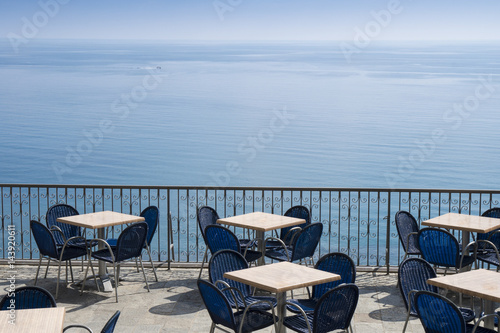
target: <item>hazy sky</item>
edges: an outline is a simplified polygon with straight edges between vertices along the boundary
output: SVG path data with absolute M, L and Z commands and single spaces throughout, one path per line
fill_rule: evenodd
M 41 38 L 153 39 L 202 40 L 352 40 L 359 31 L 371 32 L 374 38 L 382 40 L 485 40 L 500 39 L 500 0 L 492 0 L 310 0 L 132 0 L 42 0 L 38 1 L 18 0 L 0 0 L 0 37 L 5 38 L 14 34 L 19 36 L 26 35 Z M 29 30 L 30 23 L 36 28 L 35 32 Z M 377 22 L 374 13 L 379 13 Z

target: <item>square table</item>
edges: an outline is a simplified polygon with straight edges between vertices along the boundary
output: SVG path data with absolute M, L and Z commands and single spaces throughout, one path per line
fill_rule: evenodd
M 485 313 L 488 314 L 494 313 L 494 302 L 500 302 L 500 273 L 493 271 L 482 269 L 479 269 L 470 271 L 428 279 L 427 283 L 438 287 L 481 298 L 485 301 Z M 494 318 L 487 318 L 485 321 L 485 327 L 492 329 L 494 328 Z
M 216 223 L 237 227 L 249 229 L 256 231 L 256 237 L 258 240 L 258 251 L 264 253 L 265 246 L 264 243 L 264 236 L 265 232 L 292 226 L 300 225 L 306 223 L 304 219 L 273 214 L 262 212 L 253 212 L 245 214 L 231 217 L 218 219 Z M 258 259 L 258 265 L 262 265 L 266 262 L 264 256 Z
M 109 211 L 103 211 L 99 212 L 77 215 L 57 218 L 57 222 L 65 223 L 80 227 L 92 229 L 98 229 L 98 238 L 105 240 L 105 229 L 112 226 L 143 221 L 145 221 L 144 217 Z M 113 291 L 112 285 L 107 275 L 105 262 L 101 261 L 99 263 L 99 276 L 103 284 L 104 291 Z M 99 244 L 99 250 L 105 247 L 101 244 Z M 115 283 L 119 283 L 116 280 Z
M 279 318 L 279 332 L 283 333 L 287 331 L 283 324 L 283 319 L 286 314 L 286 292 L 294 289 L 316 285 L 342 279 L 340 275 L 288 262 L 282 262 L 260 266 L 256 266 L 249 268 L 225 273 L 223 277 L 239 282 L 271 292 L 276 293 L 277 301 L 277 314 Z
M 4 311 L 0 311 L 2 315 L 2 322 L 0 322 L 0 331 L 3 333 L 21 333 L 42 332 L 53 333 L 57 332 L 59 333 L 63 331 L 63 325 L 65 314 L 65 307 L 56 307 L 54 308 L 43 308 L 31 309 L 15 310 L 14 314 L 15 318 L 13 324 L 9 323 L 11 312 L 8 310 Z
M 464 251 L 470 240 L 470 232 L 486 233 L 500 228 L 500 219 L 480 216 L 454 213 L 448 213 L 443 215 L 421 222 L 422 225 L 432 227 L 437 227 L 449 229 L 453 229 L 462 231 L 462 248 Z

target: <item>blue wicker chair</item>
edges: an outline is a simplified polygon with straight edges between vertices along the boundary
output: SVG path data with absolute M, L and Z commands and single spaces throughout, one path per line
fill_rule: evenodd
M 496 331 L 478 326 L 480 323 L 486 316 L 480 318 L 475 325 L 465 323 L 464 319 L 460 311 L 455 304 L 445 297 L 433 292 L 427 291 L 417 291 L 414 297 L 415 307 L 419 318 L 426 333 L 467 333 L 471 332 L 484 333 L 492 333 Z M 494 314 L 488 316 L 498 316 Z
M 326 292 L 318 301 L 312 313 L 306 313 L 301 310 L 301 314 L 285 317 L 283 321 L 284 326 L 294 331 L 301 333 L 324 333 L 336 330 L 342 330 L 347 333 L 358 302 L 359 296 L 359 290 L 357 286 L 353 284 L 342 284 Z M 295 304 L 286 302 L 293 307 Z
M 269 310 L 270 308 L 269 304 L 276 306 L 277 301 L 275 297 L 263 296 L 253 296 L 252 293 L 251 287 L 245 284 L 229 279 L 224 278 L 224 273 L 248 268 L 249 266 L 242 254 L 233 250 L 221 250 L 213 254 L 209 262 L 209 281 L 221 289 L 231 288 L 223 293 L 224 294 L 233 308 L 245 308 L 247 304 L 248 304 L 262 300 L 264 300 L 270 303 L 262 303 L 257 307 L 262 310 Z
M 304 206 L 298 205 L 290 208 L 285 212 L 284 216 L 299 218 L 304 219 L 306 222 L 303 224 L 296 226 L 287 227 L 280 229 L 279 241 L 278 239 L 275 240 L 271 238 L 267 240 L 265 245 L 267 249 L 281 247 L 283 242 L 286 245 L 290 245 L 292 239 L 296 233 L 311 223 L 311 219 L 309 209 Z
M 293 312 L 298 312 L 297 307 L 298 305 L 306 313 L 313 311 L 320 298 L 328 291 L 342 284 L 355 283 L 356 275 L 356 267 L 352 259 L 348 255 L 341 253 L 329 253 L 320 258 L 314 267 L 317 269 L 340 275 L 341 279 L 339 280 L 313 286 L 312 289 L 312 294 L 309 294 L 309 299 L 291 299 L 287 301 L 297 306 L 289 306 L 288 305 L 287 309 Z
M 24 286 L 15 289 L 14 292 L 6 294 L 0 301 L 0 310 L 8 310 L 12 299 L 16 300 L 15 301 L 15 309 L 18 310 L 25 309 L 46 308 L 57 307 L 56 302 L 54 298 L 50 293 L 50 292 L 43 288 L 34 286 Z
M 266 249 L 265 256 L 273 260 L 294 262 L 298 260 L 307 262 L 307 258 L 313 262 L 313 256 L 321 238 L 323 227 L 322 223 L 313 223 L 300 230 L 297 235 L 294 236 L 292 242 L 288 246 L 281 241 L 281 248 Z
M 484 263 L 488 264 L 488 270 L 491 265 L 497 266 L 497 272 L 500 268 L 500 229 L 499 229 L 486 233 L 477 233 L 477 250 L 476 255 L 477 259 Z M 490 208 L 481 215 L 487 217 L 496 218 L 500 218 L 500 208 Z
M 199 291 L 206 308 L 208 311 L 212 321 L 210 333 L 214 332 L 216 325 L 220 325 L 230 329 L 237 333 L 248 333 L 268 327 L 274 324 L 276 333 L 278 331 L 276 324 L 277 318 L 274 313 L 274 309 L 271 304 L 267 305 L 272 308 L 272 314 L 265 311 L 254 308 L 257 304 L 254 303 L 248 304 L 244 310 L 239 310 L 233 313 L 231 306 L 224 293 L 210 282 L 199 279 L 197 283 Z M 261 300 L 259 303 L 266 302 Z
M 230 249 L 241 253 L 244 257 L 249 263 L 255 261 L 261 257 L 262 253 L 258 251 L 252 250 L 248 248 L 243 249 L 240 244 L 235 234 L 228 228 L 221 225 L 209 225 L 205 230 L 205 234 L 206 238 L 207 246 L 211 253 L 213 254 L 221 250 Z
M 410 316 L 418 317 L 414 302 L 414 294 L 418 291 L 423 290 L 436 293 L 438 292 L 438 288 L 427 283 L 427 280 L 437 276 L 435 270 L 428 262 L 421 258 L 408 258 L 400 264 L 398 271 L 398 285 L 407 310 L 407 315 L 405 324 L 403 330 L 405 333 Z M 464 318 L 465 322 L 472 322 L 475 318 L 475 314 L 473 310 L 466 308 L 458 308 Z
M 44 225 L 37 221 L 32 220 L 30 223 L 30 227 L 34 238 L 39 250 L 40 255 L 39 262 L 34 284 L 36 285 L 43 257 L 45 257 L 49 260 L 54 260 L 59 263 L 56 292 L 56 299 L 58 298 L 58 294 L 61 268 L 61 263 L 66 261 L 68 262 L 73 259 L 87 255 L 87 247 L 81 247 L 67 245 L 76 240 L 82 241 L 85 245 L 85 239 L 80 236 L 75 236 L 67 239 L 62 247 L 58 246 L 53 233 Z M 72 281 L 73 281 L 73 274 L 70 268 Z M 67 268 L 66 270 L 66 280 L 68 279 Z
M 197 215 L 197 222 L 200 229 L 201 234 L 206 245 L 206 247 L 202 262 L 202 264 L 198 278 L 200 278 L 202 270 L 206 261 L 208 257 L 208 253 L 209 247 L 208 248 L 205 232 L 206 227 L 210 225 L 216 225 L 219 218 L 218 213 L 211 207 L 207 206 L 203 206 L 198 208 Z M 247 239 L 238 239 L 240 246 L 243 250 L 252 247 L 255 242 L 251 240 Z
M 118 319 L 120 315 L 120 311 L 116 311 L 114 315 L 109 319 L 101 331 L 101 333 L 113 333 Z M 85 329 L 91 333 L 93 332 L 90 328 L 84 325 L 74 324 L 75 325 L 70 325 L 64 328 L 63 333 L 72 328 L 80 328 Z
M 456 272 L 462 268 L 472 264 L 475 260 L 473 256 L 462 254 L 461 256 L 461 248 L 456 238 L 446 230 L 434 228 L 422 228 L 418 234 L 418 244 L 423 259 L 433 265 L 445 267 L 445 275 L 448 268 L 453 268 Z
M 119 277 L 119 269 L 121 263 L 127 260 L 138 258 L 142 269 L 148 292 L 150 291 L 141 256 L 148 232 L 148 224 L 145 222 L 138 222 L 130 225 L 122 231 L 117 241 L 116 247 L 111 247 L 105 240 L 99 239 L 94 239 L 97 241 L 102 243 L 105 247 L 99 250 L 90 252 L 90 257 L 95 259 L 104 261 L 113 264 L 115 281 L 115 290 L 116 302 L 118 302 L 118 292 L 117 292 Z M 89 266 L 91 266 L 91 260 L 89 260 L 81 288 L 81 294 L 84 288 Z
M 150 262 L 153 270 L 156 282 L 158 282 L 158 278 L 154 264 L 152 260 L 152 255 L 150 249 L 152 240 L 155 234 L 157 227 L 159 223 L 159 211 L 158 207 L 154 206 L 149 206 L 143 210 L 140 214 L 141 217 L 144 217 L 145 221 L 148 225 L 148 232 L 146 240 L 144 247 L 148 253 Z M 116 247 L 117 239 L 106 239 L 107 243 L 113 248 Z
M 405 253 L 403 260 L 409 255 L 421 255 L 417 242 L 417 236 L 419 231 L 419 227 L 417 222 L 413 215 L 406 211 L 398 211 L 395 215 L 395 220 L 396 226 L 401 244 Z

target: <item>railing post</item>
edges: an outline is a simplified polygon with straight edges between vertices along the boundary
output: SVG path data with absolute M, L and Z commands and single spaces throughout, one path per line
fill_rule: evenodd
M 386 237 L 386 264 L 387 270 L 386 274 L 388 275 L 389 274 L 390 264 L 390 226 L 391 206 L 391 191 L 389 191 L 388 194 L 388 208 Z

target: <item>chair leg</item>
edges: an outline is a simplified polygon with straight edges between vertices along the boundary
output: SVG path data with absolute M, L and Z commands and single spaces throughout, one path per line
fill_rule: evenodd
M 152 259 L 152 257 L 149 246 L 146 243 L 146 249 L 148 253 L 150 262 L 151 263 L 155 278 L 156 282 L 158 282 L 158 279 L 155 267 L 154 266 Z
M 58 273 L 56 289 L 56 294 L 55 299 L 59 298 L 58 297 L 59 286 L 60 280 L 61 264 L 62 263 L 60 259 L 58 265 Z M 66 263 L 66 269 L 67 267 L 67 261 Z M 67 276 L 67 272 L 66 270 L 66 274 Z
M 406 319 L 403 329 L 402 333 L 405 333 L 409 320 L 410 314 L 410 309 L 411 311 L 410 304 L 407 312 L 407 313 Z
M 100 292 L 100 288 L 98 283 L 97 280 L 96 276 L 91 260 L 89 259 L 90 266 L 92 271 L 92 276 L 93 274 L 95 284 L 98 291 L 99 292 Z
M 215 325 L 216 327 L 215 323 L 212 322 L 212 324 L 209 332 L 212 333 L 214 333 L 215 329 Z
M 143 273 L 147 288 L 148 292 L 150 292 L 149 284 L 148 283 L 147 276 L 146 276 L 143 264 L 142 259 L 140 256 L 139 259 Z
M 48 259 L 46 270 L 45 272 L 44 279 L 48 278 L 47 277 L 48 269 L 50 264 L 50 260 L 51 260 L 49 256 Z
M 202 262 L 202 266 L 201 266 L 198 278 L 199 280 L 201 277 L 202 272 L 204 265 L 206 258 L 207 260 L 208 252 L 208 246 L 205 251 L 205 252 Z
M 35 286 L 37 283 L 38 276 L 42 260 L 42 255 L 40 255 L 38 268 L 37 269 L 36 275 L 34 283 Z
M 117 266 L 115 262 L 113 262 L 114 273 L 115 277 L 115 294 L 117 304 L 118 302 L 118 290 L 119 272 L 119 265 L 117 270 Z
M 74 283 L 74 278 L 72 268 L 72 264 L 70 259 L 69 261 L 69 265 L 70 269 L 71 279 L 72 283 Z
M 84 288 L 87 277 L 89 267 L 91 264 L 91 257 L 88 262 L 86 270 L 85 269 L 84 280 L 83 278 L 80 294 L 81 296 L 83 293 Z M 95 276 L 94 277 L 95 279 Z

